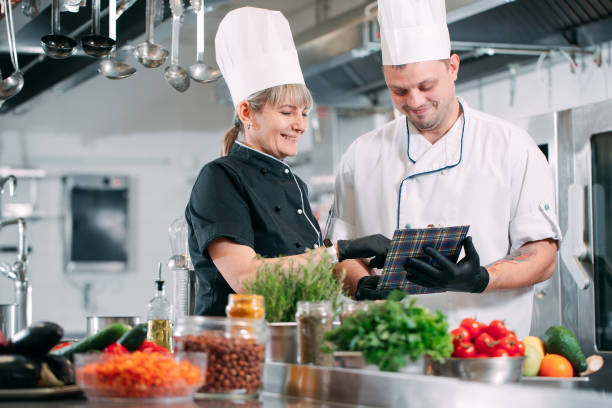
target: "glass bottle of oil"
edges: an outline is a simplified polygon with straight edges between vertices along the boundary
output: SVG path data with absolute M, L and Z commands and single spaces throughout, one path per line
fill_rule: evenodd
M 147 340 L 152 341 L 163 347 L 171 351 L 172 345 L 172 330 L 171 326 L 173 309 L 172 311 L 172 305 L 165 296 L 165 283 L 162 279 L 161 274 L 161 261 L 158 265 L 158 278 L 155 282 L 155 296 L 149 301 L 147 311 Z

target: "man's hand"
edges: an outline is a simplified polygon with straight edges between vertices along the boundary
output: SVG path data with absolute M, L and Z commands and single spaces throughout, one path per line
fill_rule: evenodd
M 392 290 L 376 290 L 379 280 L 379 275 L 374 275 L 372 276 L 367 276 L 363 277 L 359 280 L 355 296 L 356 300 L 379 300 L 386 299 L 391 291 Z
M 406 276 L 408 280 L 424 287 L 462 292 L 480 293 L 485 290 L 489 282 L 489 271 L 480 265 L 479 256 L 474 247 L 471 237 L 467 236 L 462 243 L 465 253 L 465 257 L 455 265 L 443 255 L 436 250 L 430 247 L 424 248 L 424 252 L 435 260 L 440 267 L 436 267 L 418 259 L 413 258 L 409 258 L 404 265 Z
M 386 256 L 390 246 L 390 240 L 381 234 L 375 234 L 351 240 L 337 240 L 338 256 L 339 263 L 347 259 L 368 258 L 373 257 L 369 263 L 369 268 L 382 268 L 385 262 Z

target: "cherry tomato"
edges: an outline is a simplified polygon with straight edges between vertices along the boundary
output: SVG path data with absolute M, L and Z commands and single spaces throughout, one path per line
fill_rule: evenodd
M 104 349 L 104 353 L 115 354 L 125 354 L 130 352 L 121 344 L 119 344 L 115 342 L 111 344 Z
M 498 340 L 496 345 L 495 347 L 499 349 L 499 348 L 504 349 L 508 351 L 510 355 L 513 355 L 516 351 L 516 340 L 509 336 L 504 336 Z
M 69 346 L 73 344 L 72 342 L 62 342 L 60 343 L 59 343 L 53 347 L 52 348 L 51 350 L 56 350 Z
M 525 344 L 521 341 L 517 341 L 515 349 L 515 355 L 520 356 L 524 356 L 525 354 L 526 349 Z
M 518 338 L 515 333 L 514 331 L 508 330 L 507 335 L 508 336 L 512 338 L 516 341 L 518 342 Z
M 477 353 L 475 357 L 476 358 L 487 358 L 491 357 L 491 356 L 487 354 Z
M 495 346 L 495 342 L 493 338 L 487 333 L 481 333 L 477 338 L 474 343 L 475 346 L 478 353 L 484 354 L 489 356 L 493 353 Z
M 485 332 L 486 332 L 490 335 L 496 340 L 501 339 L 501 338 L 506 336 L 508 332 L 508 331 L 503 321 L 498 320 L 494 320 L 485 328 Z
M 468 342 L 461 342 L 456 348 L 452 356 L 454 357 L 461 358 L 472 358 L 476 356 L 476 350 L 473 344 Z
M 469 332 L 466 328 L 462 327 L 458 327 L 450 332 L 450 333 L 453 337 L 453 343 L 455 347 L 460 343 L 463 342 L 469 342 L 470 340 L 470 336 Z
M 464 318 L 461 323 L 460 326 L 465 328 L 468 330 L 470 337 L 470 341 L 473 341 L 479 335 L 481 331 L 481 327 L 479 323 L 475 319 L 469 318 Z
M 4 349 L 7 348 L 8 345 L 7 340 L 4 334 L 0 330 L 0 349 Z
M 492 356 L 495 357 L 509 357 L 510 355 L 510 354 L 506 349 L 500 348 L 496 348 L 494 351 Z

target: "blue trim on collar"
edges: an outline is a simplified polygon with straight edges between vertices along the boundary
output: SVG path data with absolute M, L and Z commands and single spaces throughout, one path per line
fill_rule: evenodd
M 463 140 L 464 136 L 465 126 L 467 119 L 464 108 L 460 101 L 458 101 L 463 115 L 464 116 L 463 120 L 461 137 L 460 152 L 460 156 L 458 162 L 454 164 L 438 169 L 430 171 L 414 174 L 404 178 L 400 184 L 400 187 L 398 195 L 397 223 L 397 229 L 400 229 L 399 223 L 400 217 L 400 211 L 401 197 L 403 185 L 406 180 L 419 176 L 433 173 L 456 167 L 460 164 L 462 160 L 463 144 Z M 408 119 L 406 116 L 407 136 L 408 140 L 407 149 L 407 154 L 408 158 L 412 163 L 416 163 L 410 156 L 409 149 L 410 143 L 410 139 L 409 124 Z

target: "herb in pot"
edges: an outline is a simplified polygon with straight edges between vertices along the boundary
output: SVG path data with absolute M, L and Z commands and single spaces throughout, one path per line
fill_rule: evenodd
M 334 346 L 325 348 L 326 352 L 338 351 L 363 351 L 365 361 L 371 364 L 375 364 L 383 371 L 397 371 L 408 364 L 408 359 L 414 361 L 424 355 L 429 355 L 432 360 L 439 361 L 450 356 L 453 350 L 452 337 L 448 332 L 448 324 L 444 315 L 438 311 L 433 314 L 426 308 L 415 305 L 416 299 L 406 302 L 400 302 L 405 296 L 404 292 L 394 291 L 385 302 L 371 304 L 367 311 L 357 311 L 353 314 L 346 317 L 341 326 L 327 333 L 325 337 Z
M 275 263 L 262 265 L 258 270 L 255 278 L 245 282 L 245 293 L 263 295 L 264 299 L 265 313 L 266 320 L 271 323 L 280 322 L 290 322 L 295 321 L 296 310 L 298 301 L 319 301 L 328 300 L 332 302 L 332 307 L 334 311 L 338 309 L 341 295 L 345 294 L 343 284 L 344 272 L 340 277 L 333 276 L 334 265 L 327 253 L 317 256 L 311 253 L 306 265 L 300 265 L 294 262 L 289 262 L 282 259 Z

